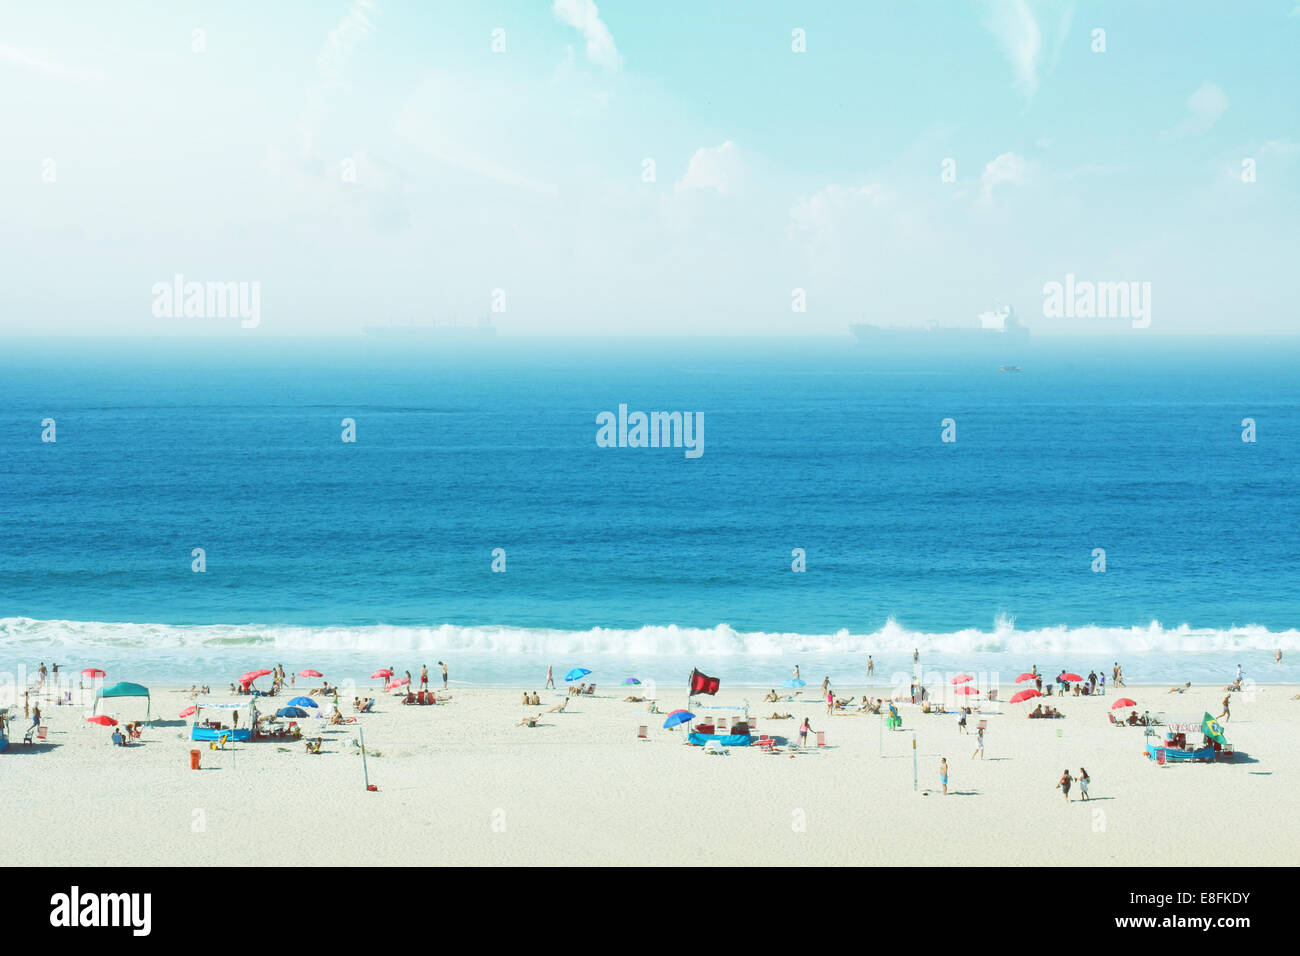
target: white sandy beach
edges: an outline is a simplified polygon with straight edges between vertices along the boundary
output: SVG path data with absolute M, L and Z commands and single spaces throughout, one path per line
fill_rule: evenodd
M 10 748 L 0 759 L 7 801 L 0 850 L 13 863 L 67 865 L 727 864 L 961 865 L 966 864 L 1120 865 L 1294 865 L 1300 858 L 1297 781 L 1300 752 L 1300 705 L 1293 687 L 1263 686 L 1235 695 L 1225 733 L 1240 755 L 1235 762 L 1157 767 L 1145 757 L 1142 728 L 1114 728 L 1105 716 L 1115 697 L 1045 699 L 1068 715 L 1064 720 L 1025 720 L 1026 705 L 1001 705 L 1001 714 L 988 716 L 986 759 L 973 761 L 974 735 L 960 736 L 954 715 L 925 715 L 904 704 L 904 732 L 881 732 L 879 717 L 854 714 L 828 718 L 818 701 L 758 705 L 760 690 L 731 690 L 696 703 L 699 715 L 748 700 L 760 732 L 793 738 L 803 715 L 827 735 L 827 748 L 768 755 L 755 748 L 731 748 L 727 756 L 707 755 L 615 690 L 571 701 L 566 713 L 547 715 L 536 729 L 515 722 L 563 700 L 546 691 L 542 708 L 520 706 L 521 691 L 452 687 L 453 701 L 436 707 L 405 706 L 381 695 L 377 713 L 362 716 L 373 793 L 363 788 L 356 724 L 323 729 L 325 753 L 309 757 L 302 743 L 257 742 L 215 751 L 188 739 L 188 725 L 174 719 L 189 697 L 154 687 L 154 714 L 172 723 L 146 730 L 140 746 L 113 747 L 108 729 L 86 723 L 81 707 L 44 706 L 48 745 L 25 748 L 21 701 L 14 709 Z M 1143 709 L 1193 717 L 1218 712 L 1223 690 L 1204 686 L 1173 696 L 1164 687 L 1124 687 Z M 1076 775 L 1082 765 L 1092 778 L 1091 801 L 1065 803 L 1055 784 L 1065 767 Z M 143 714 L 142 700 L 107 709 L 126 720 Z M 950 796 L 939 795 L 939 757 L 950 763 Z M 912 730 L 916 735 L 921 793 L 913 793 Z M 202 770 L 189 768 L 190 750 L 201 747 Z M 775 707 L 797 719 L 765 720 Z M 639 724 L 649 725 L 649 741 L 635 739 Z M 685 702 L 663 698 L 665 713 Z

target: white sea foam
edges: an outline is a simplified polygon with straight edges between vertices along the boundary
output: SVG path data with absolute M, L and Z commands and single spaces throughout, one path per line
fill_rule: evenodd
M 639 658 L 671 657 L 786 657 L 792 654 L 828 655 L 924 653 L 951 656 L 1004 653 L 1017 657 L 1085 654 L 1096 657 L 1155 654 L 1300 651 L 1300 630 L 1273 631 L 1257 625 L 1226 628 L 1165 627 L 1157 622 L 1130 627 L 1068 626 L 1018 630 L 1010 619 L 1001 619 L 989 630 L 971 628 L 946 633 L 913 630 L 891 621 L 874 632 L 840 631 L 822 634 L 736 630 L 724 623 L 707 629 L 652 625 L 633 629 L 596 628 L 581 630 L 449 625 L 424 627 L 380 625 L 345 627 L 234 625 L 179 626 L 175 625 L 4 618 L 0 620 L 0 653 L 69 648 L 137 649 L 154 653 L 184 650 L 212 653 L 243 648 L 298 652 L 387 652 L 420 651 L 433 654 L 538 655 L 565 658 L 577 655 L 609 655 Z

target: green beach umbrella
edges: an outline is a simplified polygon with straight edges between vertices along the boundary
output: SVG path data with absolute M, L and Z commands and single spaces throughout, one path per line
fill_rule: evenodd
M 1227 744 L 1221 725 L 1208 712 L 1204 712 L 1202 729 L 1205 736 L 1215 743 L 1222 745 Z

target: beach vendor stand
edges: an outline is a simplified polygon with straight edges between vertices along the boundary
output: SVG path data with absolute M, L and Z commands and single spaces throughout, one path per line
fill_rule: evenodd
M 1194 718 L 1169 719 L 1161 734 L 1151 729 L 1147 729 L 1147 757 L 1161 765 L 1176 762 L 1209 762 L 1234 758 L 1234 748 L 1227 742 L 1220 724 L 1207 711 L 1199 721 Z
M 253 709 L 250 701 L 233 703 L 214 703 L 206 702 L 197 704 L 198 709 L 194 716 L 191 731 L 191 739 L 197 741 L 211 741 L 218 742 L 223 738 L 230 742 L 251 742 L 253 738 L 252 719 Z
M 146 699 L 146 720 L 151 721 L 151 700 L 150 691 L 142 685 L 129 682 L 121 682 L 113 686 L 102 690 L 97 693 L 92 712 L 97 714 L 100 702 L 104 699 L 142 697 Z

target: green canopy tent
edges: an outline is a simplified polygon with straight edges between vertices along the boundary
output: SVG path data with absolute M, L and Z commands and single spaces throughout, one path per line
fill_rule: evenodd
M 147 699 L 146 712 L 146 721 L 151 719 L 151 699 L 149 689 L 139 684 L 127 682 L 121 682 L 113 686 L 102 690 L 97 695 L 94 710 L 98 711 L 100 699 L 131 697 L 143 697 Z

